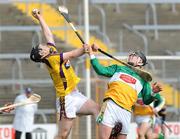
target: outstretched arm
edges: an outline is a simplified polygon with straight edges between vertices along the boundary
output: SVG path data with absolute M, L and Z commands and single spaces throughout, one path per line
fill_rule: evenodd
M 117 68 L 117 65 L 113 65 L 109 66 L 106 67 L 100 64 L 97 58 L 91 56 L 91 64 L 96 72 L 97 74 L 102 75 L 108 77 L 109 77 L 113 76 Z
M 55 43 L 54 40 L 52 33 L 44 19 L 41 14 L 39 10 L 37 9 L 33 9 L 32 14 L 32 16 L 38 20 L 42 29 L 42 31 L 45 37 L 46 41 L 54 44 Z
M 63 53 L 63 59 L 64 61 L 68 60 L 81 56 L 85 53 L 83 46 L 82 48 L 78 48 L 68 52 Z
M 95 56 L 93 52 L 94 51 L 95 53 L 98 49 L 98 46 L 94 44 L 93 45 L 88 47 L 87 53 L 89 54 L 91 60 L 91 64 L 96 72 L 97 74 L 102 75 L 108 77 L 114 76 L 112 75 L 116 72 L 117 66 L 117 65 L 108 66 L 106 67 L 100 64 L 98 60 Z
M 82 47 L 83 48 L 78 48 L 68 52 L 64 52 L 63 55 L 63 60 L 67 60 L 75 58 L 81 56 L 86 53 L 89 53 L 89 47 L 91 47 L 87 44 L 83 44 Z

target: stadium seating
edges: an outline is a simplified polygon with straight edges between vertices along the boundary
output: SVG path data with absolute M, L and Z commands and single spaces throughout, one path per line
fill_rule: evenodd
M 119 13 L 115 12 L 114 5 L 100 5 L 104 10 L 106 14 L 107 24 L 107 31 L 108 35 L 112 41 L 115 49 L 115 54 L 119 53 L 119 36 L 117 35 L 119 31 L 123 31 L 123 49 L 125 53 L 131 50 L 144 49 L 142 41 L 135 35 L 133 33 L 122 27 L 122 23 L 129 23 L 133 28 L 133 25 L 139 25 L 144 24 L 144 14 L 146 10 L 146 6 L 142 5 L 125 5 L 121 7 L 121 12 Z M 56 9 L 52 5 L 45 3 L 41 4 L 37 3 L 31 3 L 27 4 L 21 3 L 17 3 L 12 5 L 0 5 L 0 13 L 7 13 L 4 15 L 0 14 L 1 20 L 1 25 L 37 25 L 35 20 L 30 16 L 30 13 L 33 8 L 37 8 L 41 9 L 44 17 L 48 24 L 53 27 L 63 27 L 68 26 L 64 20 L 60 15 Z M 32 31 L 28 32 L 7 32 L 3 33 L 1 39 L 2 39 L 0 51 L 3 53 L 29 53 L 31 47 L 33 32 Z M 170 31 L 168 33 L 159 31 L 160 38 L 159 40 L 155 40 L 152 38 L 153 34 L 152 32 L 140 32 L 147 36 L 149 48 L 148 49 L 148 53 L 154 55 L 166 55 L 166 50 L 170 50 L 174 52 L 178 50 L 177 46 L 180 42 L 179 38 L 180 36 L 178 32 L 174 32 Z M 162 77 L 162 73 L 161 62 L 155 61 L 151 61 L 155 66 L 156 73 L 154 73 L 155 78 L 157 75 L 157 80 L 163 82 L 163 90 L 162 95 L 166 98 L 166 102 L 168 106 L 174 106 L 175 108 L 179 108 L 179 103 L 180 93 L 177 89 L 178 87 L 178 83 L 170 82 L 171 85 L 167 84 L 170 83 L 165 81 L 158 79 Z M 54 102 L 55 95 L 54 90 L 51 84 L 35 85 L 37 84 L 27 84 L 23 86 L 31 85 L 36 92 L 41 94 L 43 98 L 39 105 L 39 109 L 55 109 L 55 100 Z M 39 64 L 34 64 L 28 60 L 26 59 L 21 61 L 22 66 L 23 78 L 28 79 L 32 78 L 35 79 L 50 79 L 48 75 L 46 74 L 47 72 L 43 66 Z M 77 38 L 74 32 L 70 30 L 54 30 L 53 32 L 57 41 L 58 47 L 60 50 L 63 47 L 64 50 L 71 49 L 73 48 L 66 48 L 64 49 L 63 45 L 67 45 L 67 42 L 69 47 L 74 47 L 76 48 L 81 46 L 81 42 Z M 92 98 L 96 100 L 101 103 L 107 80 L 103 78 L 105 80 L 99 81 L 99 80 L 94 72 L 92 70 Z M 15 68 L 14 72 L 18 73 L 18 67 L 15 59 L 9 60 L 0 60 L 1 71 L 0 74 L 0 78 L 3 79 L 7 78 L 10 79 L 12 78 L 12 68 Z M 12 86 L 5 85 L 0 87 L 0 89 L 2 96 L 0 99 L 0 103 L 2 106 L 5 102 L 12 101 L 16 94 L 19 93 L 17 83 L 17 86 L 10 85 Z M 160 23 L 169 22 L 167 18 L 170 18 L 173 23 L 178 23 L 179 21 L 176 15 L 173 14 L 167 10 L 166 6 L 164 7 L 158 6 L 158 16 L 160 16 L 159 21 Z M 178 63 L 166 61 L 166 79 L 175 78 L 178 76 Z M 90 25 L 97 25 L 101 20 L 97 11 L 92 4 L 90 7 Z M 72 19 L 77 23 L 77 15 L 76 8 L 79 3 L 79 0 L 73 0 L 73 4 L 67 3 L 67 6 L 70 10 L 70 14 L 72 14 Z M 97 38 L 97 33 L 96 35 L 93 31 L 90 42 L 95 42 L 99 44 L 103 50 L 108 51 L 109 47 L 103 42 Z M 80 66 L 76 67 L 79 75 L 84 78 L 83 70 L 84 66 L 81 62 Z M 82 81 L 79 85 L 80 90 L 85 93 L 85 83 L 83 78 Z M 110 64 L 115 63 L 109 60 L 108 61 L 102 64 Z M 75 65 L 80 61 L 75 60 L 73 65 Z M 19 78 L 17 73 L 15 78 Z M 18 39 L 18 36 L 21 36 L 21 39 Z M 11 120 L 5 122 L 12 122 L 12 118 Z M 81 125 L 84 121 L 84 118 L 81 122 Z M 81 30 L 78 31 L 83 35 Z M 96 96 L 94 92 L 98 92 Z M 54 122 L 50 117 L 51 121 L 49 122 Z M 174 65 L 176 67 L 174 70 Z M 13 86 L 15 88 L 13 91 Z M 99 86 L 95 85 L 98 84 Z

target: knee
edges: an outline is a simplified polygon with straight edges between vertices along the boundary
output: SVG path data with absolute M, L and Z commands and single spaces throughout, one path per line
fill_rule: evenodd
M 109 139 L 106 134 L 100 134 L 99 139 Z
M 69 131 L 68 130 L 64 130 L 60 132 L 55 138 L 56 139 L 67 139 L 69 134 Z
M 63 135 L 58 135 L 53 139 L 67 139 L 67 136 Z
M 138 132 L 138 137 L 140 138 L 144 138 L 145 137 L 145 133 L 141 131 Z
M 68 131 L 64 131 L 61 135 L 61 139 L 67 139 L 68 135 Z
M 99 133 L 99 139 L 109 139 L 111 135 L 111 132 L 106 131 L 108 130 L 103 129 L 102 130 L 100 126 Z
M 146 135 L 147 139 L 152 139 L 152 132 L 151 134 L 147 133 Z

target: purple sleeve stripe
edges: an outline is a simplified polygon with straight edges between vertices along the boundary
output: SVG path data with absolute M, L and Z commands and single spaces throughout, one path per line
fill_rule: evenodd
M 54 43 L 48 42 L 47 41 L 47 45 L 53 46 L 56 47 Z
M 60 66 L 63 62 L 63 53 L 60 53 Z
M 60 76 L 62 79 L 64 88 L 66 91 L 67 85 L 67 81 L 65 75 L 63 71 L 62 65 L 63 61 L 63 53 L 60 53 L 60 70 L 59 68 L 60 72 Z

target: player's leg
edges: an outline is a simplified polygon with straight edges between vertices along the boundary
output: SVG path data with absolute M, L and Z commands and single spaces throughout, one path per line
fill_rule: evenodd
M 79 115 L 92 115 L 96 118 L 99 112 L 100 108 L 97 103 L 96 104 L 93 100 L 89 99 L 80 92 L 77 90 L 72 93 L 73 101 L 76 111 L 76 114 Z
M 147 138 L 148 139 L 164 139 L 164 135 L 160 132 L 156 132 L 152 129 L 154 128 L 149 128 L 146 134 Z
M 157 139 L 158 137 L 159 136 L 154 133 L 152 128 L 149 128 L 146 134 L 147 138 L 150 139 Z
M 15 133 L 15 139 L 21 139 L 21 136 L 22 132 L 16 130 Z
M 93 100 L 89 99 L 82 105 L 82 106 L 78 112 L 78 115 L 93 115 L 94 117 L 95 118 L 96 118 L 99 112 L 100 108 L 98 105 L 99 104 L 96 104 Z
M 131 113 L 122 108 L 119 109 L 122 109 L 118 112 L 121 112 L 117 115 L 120 115 L 117 117 L 119 117 L 118 121 L 121 121 L 121 125 L 122 124 L 120 133 L 118 134 L 116 139 L 126 139 L 127 137 L 128 131 L 129 133 L 130 123 L 131 117 Z
M 99 139 L 109 139 L 110 135 L 111 135 L 112 127 L 102 124 L 99 124 Z
M 150 124 L 146 122 L 142 122 L 139 127 L 138 130 L 138 139 L 145 139 L 146 132 L 147 132 L 150 127 Z
M 164 139 L 164 135 L 161 130 L 161 127 L 162 121 L 156 117 L 152 118 L 154 119 L 154 126 L 153 126 L 150 128 L 148 130 L 146 134 L 148 139 Z
M 135 118 L 135 120 L 138 126 L 138 132 L 137 130 L 138 138 L 139 139 L 145 139 L 145 136 L 148 130 L 151 126 L 152 122 L 152 116 L 150 115 L 143 115 L 145 116 L 136 115 Z
M 117 138 L 118 139 L 126 139 L 127 138 L 127 134 L 119 134 Z
M 69 118 L 61 117 L 63 118 L 59 121 L 58 126 L 58 133 L 56 137 L 54 138 L 57 139 L 67 139 L 69 135 L 73 124 L 73 119 L 75 118 Z
M 29 132 L 27 132 L 26 135 L 25 133 L 26 139 L 32 139 L 32 134 Z
M 99 138 L 102 139 L 112 139 L 110 138 L 117 139 L 126 139 L 127 138 L 127 134 L 122 134 L 120 133 L 117 137 L 113 137 L 109 138 L 111 134 L 112 128 L 102 124 L 100 124 L 99 127 Z
M 73 94 L 67 94 L 69 95 L 65 96 L 65 108 L 66 118 L 63 114 L 60 120 L 60 111 L 61 107 L 60 104 L 60 100 L 58 97 L 56 100 L 57 116 L 57 120 L 58 130 L 57 137 L 56 135 L 55 139 L 67 139 L 70 132 L 73 124 L 73 120 L 76 118 L 76 114 L 75 101 L 72 95 Z
M 161 132 L 164 136 L 164 138 L 167 138 L 166 126 L 163 124 L 161 124 Z
M 131 117 L 131 113 L 128 111 L 124 109 L 115 103 L 111 100 L 106 100 L 107 104 L 105 109 L 102 121 L 100 125 L 100 134 L 99 132 L 100 138 L 104 139 L 105 138 L 109 139 L 111 134 L 112 128 L 116 126 L 114 125 L 117 125 L 117 123 L 121 123 L 118 129 L 118 134 L 111 136 L 111 138 L 127 139 L 126 138 L 127 134 L 128 134 L 130 123 Z M 105 135 L 105 131 L 107 132 Z

